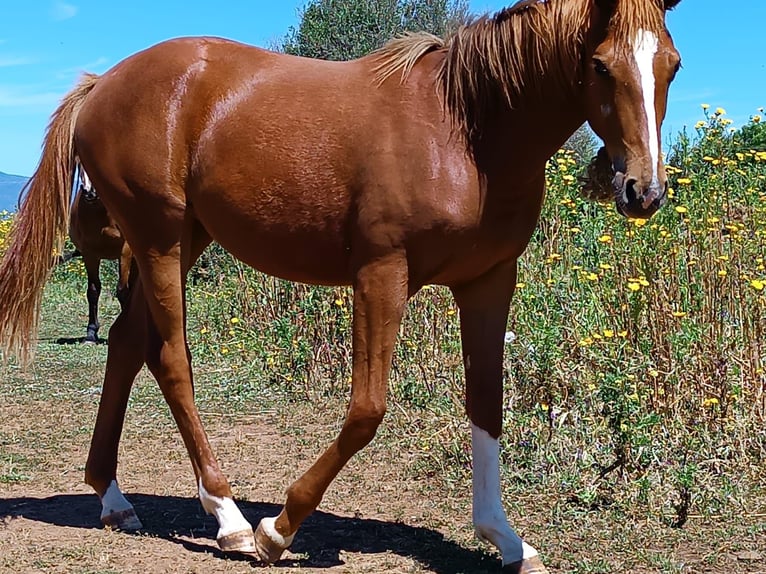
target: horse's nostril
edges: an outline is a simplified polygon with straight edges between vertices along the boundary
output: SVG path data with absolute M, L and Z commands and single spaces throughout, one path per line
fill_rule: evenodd
M 635 185 L 638 181 L 634 179 L 628 179 L 625 185 L 625 197 L 628 203 L 631 203 L 637 200 L 638 198 L 635 188 Z

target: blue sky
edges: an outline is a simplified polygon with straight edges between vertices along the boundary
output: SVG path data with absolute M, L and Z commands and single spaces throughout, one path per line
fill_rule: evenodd
M 98 0 L 28 0 L 4 3 L 0 25 L 0 171 L 29 176 L 37 164 L 41 142 L 48 118 L 63 94 L 71 87 L 81 71 L 103 72 L 132 53 L 168 38 L 187 35 L 218 35 L 265 47 L 279 40 L 291 25 L 297 25 L 300 11 L 306 0 L 232 0 L 215 2 L 196 0 L 132 0 L 125 2 Z M 682 54 L 684 67 L 671 91 L 665 137 L 701 119 L 700 103 L 724 107 L 738 126 L 766 104 L 766 2 L 762 0 L 740 0 L 730 3 L 719 0 L 684 0 L 669 17 L 669 27 Z M 470 0 L 471 9 L 477 12 L 495 11 L 511 3 L 498 0 Z

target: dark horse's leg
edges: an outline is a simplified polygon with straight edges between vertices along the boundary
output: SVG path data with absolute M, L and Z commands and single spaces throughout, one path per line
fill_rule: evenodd
M 499 437 L 501 433 L 503 408 L 502 367 L 504 339 L 511 297 L 516 283 L 516 261 L 498 266 L 482 278 L 452 290 L 460 310 L 463 357 L 466 377 L 466 411 L 471 422 L 473 459 L 473 524 L 478 537 L 493 544 L 501 551 L 505 572 L 516 574 L 543 574 L 547 571 L 540 561 L 536 550 L 522 541 L 508 523 L 501 499 L 499 456 Z
M 139 529 L 141 525 L 131 504 L 125 499 L 116 481 L 118 447 L 130 392 L 134 379 L 144 362 L 148 339 L 147 332 L 148 309 L 135 264 L 133 263 L 125 293 L 128 297 L 120 314 L 110 329 L 108 358 L 102 394 L 86 467 L 86 482 L 94 488 L 102 502 L 101 520 L 106 525 L 125 530 Z M 210 242 L 210 237 L 198 226 L 192 235 L 189 257 L 185 267 L 190 267 Z
M 351 399 L 344 424 L 337 438 L 311 468 L 289 487 L 285 506 L 277 518 L 265 518 L 260 522 L 256 534 L 256 542 L 260 558 L 268 562 L 276 561 L 290 544 L 300 524 L 318 505 L 329 484 L 352 456 L 372 440 L 386 410 L 387 383 L 394 343 L 408 296 L 408 276 L 406 259 L 404 253 L 395 253 L 366 264 L 357 273 L 354 285 L 353 360 Z
M 83 260 L 86 268 L 88 285 L 87 292 L 87 296 L 89 312 L 89 316 L 85 342 L 94 343 L 98 342 L 98 331 L 100 326 L 98 320 L 98 305 L 101 291 L 100 272 L 100 259 L 90 256 L 83 256 Z

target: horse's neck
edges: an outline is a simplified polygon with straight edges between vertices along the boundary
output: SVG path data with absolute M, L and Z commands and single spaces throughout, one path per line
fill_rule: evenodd
M 546 163 L 586 119 L 581 97 L 569 95 L 558 101 L 552 100 L 546 101 L 544 106 L 534 105 L 513 110 L 507 110 L 498 116 L 496 121 L 474 153 L 476 163 L 479 170 L 489 175 L 495 174 L 505 179 L 512 172 L 516 178 L 537 177 L 544 168 Z

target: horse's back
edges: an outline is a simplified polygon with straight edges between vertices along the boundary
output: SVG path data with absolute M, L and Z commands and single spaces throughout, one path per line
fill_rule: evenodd
M 434 70 L 438 57 L 427 58 L 405 84 L 395 76 L 380 86 L 376 82 L 374 57 L 348 62 L 331 62 L 288 56 L 217 38 L 187 38 L 169 41 L 136 54 L 106 73 L 91 92 L 78 120 L 76 142 L 83 163 L 99 189 L 105 184 L 117 190 L 101 190 L 115 216 L 145 221 L 147 217 L 181 220 L 188 204 L 211 236 L 237 257 L 263 271 L 294 280 L 334 284 L 351 282 L 354 252 L 406 244 L 409 236 L 432 232 L 440 227 L 456 229 L 477 221 L 477 177 L 458 138 L 453 138 L 438 99 Z M 139 247 L 143 237 L 125 226 L 130 246 Z

